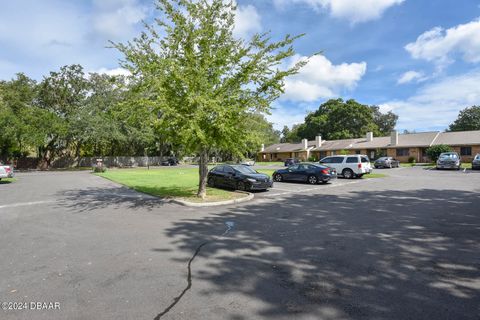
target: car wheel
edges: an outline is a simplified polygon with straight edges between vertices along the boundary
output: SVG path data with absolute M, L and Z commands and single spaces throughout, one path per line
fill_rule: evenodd
M 239 183 L 238 181 L 237 188 L 237 189 L 241 191 L 245 191 L 246 190 L 246 186 L 244 182 L 240 181 Z
M 283 180 L 283 178 L 281 174 L 277 174 L 274 176 L 274 180 L 277 182 L 282 182 Z
M 308 180 L 307 178 L 308 183 L 313 185 L 318 183 L 318 178 L 316 176 L 312 175 L 308 176 Z
M 207 184 L 210 188 L 211 187 L 215 187 L 215 182 L 213 177 L 210 177 L 209 179 L 208 177 Z
M 344 169 L 342 172 L 342 176 L 347 179 L 352 179 L 354 176 L 353 171 L 350 169 Z

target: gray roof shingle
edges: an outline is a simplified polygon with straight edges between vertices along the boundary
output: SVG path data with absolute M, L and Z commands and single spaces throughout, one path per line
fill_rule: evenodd
M 394 148 L 419 147 L 428 147 L 432 145 L 444 144 L 449 145 L 480 145 L 480 130 L 476 131 L 448 132 L 427 132 L 403 134 L 398 134 L 398 145 L 391 145 L 391 136 L 381 137 L 374 137 L 372 141 L 368 141 L 364 138 L 335 140 L 326 140 L 322 141 L 322 146 L 318 148 L 315 141 L 308 141 L 308 147 L 313 148 L 312 151 L 332 151 L 354 149 L 371 149 Z M 263 153 L 270 153 L 293 152 L 304 151 L 302 143 L 281 143 L 266 147 Z
M 471 131 L 451 132 L 441 132 L 433 144 L 436 145 L 440 144 L 453 145 L 475 145 L 480 144 L 480 130 L 475 131 Z

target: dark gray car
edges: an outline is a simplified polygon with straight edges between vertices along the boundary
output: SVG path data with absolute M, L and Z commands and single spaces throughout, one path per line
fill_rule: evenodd
M 475 170 L 479 170 L 480 168 L 480 153 L 478 154 L 476 154 L 476 155 L 472 161 L 472 169 Z
M 400 161 L 397 160 L 391 157 L 382 157 L 374 161 L 374 167 L 378 169 L 379 168 L 398 168 L 400 165 Z
M 441 153 L 436 163 L 436 169 L 455 169 L 460 170 L 461 166 L 460 158 L 457 152 L 445 152 L 445 153 Z

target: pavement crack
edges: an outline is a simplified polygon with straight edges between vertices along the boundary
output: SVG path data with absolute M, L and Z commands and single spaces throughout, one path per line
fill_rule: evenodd
M 203 247 L 209 243 L 211 241 L 206 241 L 199 245 L 196 249 L 193 255 L 190 259 L 187 266 L 188 273 L 187 276 L 187 285 L 182 292 L 178 296 L 174 298 L 173 302 L 166 308 L 154 318 L 154 320 L 158 320 L 160 319 L 166 314 L 182 299 L 186 292 L 190 290 L 192 286 L 192 272 L 191 267 L 192 263 Z
M 166 314 L 182 299 L 186 292 L 190 290 L 192 286 L 192 271 L 191 266 L 194 260 L 204 246 L 220 238 L 225 236 L 232 231 L 236 223 L 232 221 L 226 221 L 225 223 L 226 229 L 222 235 L 218 236 L 214 236 L 214 239 L 206 241 L 200 244 L 196 249 L 193 255 L 190 259 L 187 266 L 188 273 L 187 274 L 187 285 L 183 291 L 178 296 L 174 298 L 172 303 L 154 318 L 154 320 L 158 320 L 162 318 Z

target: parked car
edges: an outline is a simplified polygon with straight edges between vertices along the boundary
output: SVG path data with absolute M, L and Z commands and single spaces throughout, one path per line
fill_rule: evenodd
M 286 160 L 285 158 L 284 164 L 286 167 L 300 163 L 300 160 L 296 158 L 287 158 Z
M 161 164 L 163 166 L 174 166 L 178 165 L 179 162 L 177 158 L 173 157 L 171 157 L 167 159 L 162 161 Z
M 259 190 L 266 190 L 273 186 L 273 180 L 268 175 L 260 173 L 245 165 L 219 165 L 209 171 L 207 179 L 208 186 L 213 187 L 221 187 L 244 191 Z
M 457 152 L 445 152 L 445 153 L 441 153 L 436 163 L 436 169 L 455 169 L 460 170 L 461 166 L 460 158 Z
M 251 159 L 245 159 L 241 161 L 240 164 L 248 166 L 254 166 L 255 164 L 255 160 Z
M 290 166 L 286 169 L 276 170 L 273 174 L 273 179 L 277 182 L 289 181 L 306 182 L 312 184 L 322 183 L 326 183 L 337 178 L 336 170 L 332 168 L 325 166 L 317 164 L 301 163 Z
M 4 178 L 13 178 L 14 174 L 13 166 L 6 165 L 2 165 L 4 164 L 0 162 L 0 180 Z
M 335 156 L 329 156 L 324 158 L 319 161 L 320 164 L 325 165 L 332 168 L 336 170 L 337 174 L 342 176 L 347 179 L 358 178 L 362 177 L 365 174 L 370 174 L 372 170 L 369 158 L 365 155 L 339 155 Z
M 381 157 L 376 160 L 375 159 L 374 166 L 376 168 L 398 168 L 400 165 L 400 161 L 397 160 L 392 157 Z
M 473 170 L 477 170 L 480 169 L 480 153 L 478 154 L 476 154 L 476 155 L 472 161 L 472 168 Z

